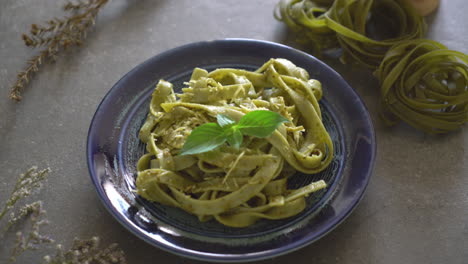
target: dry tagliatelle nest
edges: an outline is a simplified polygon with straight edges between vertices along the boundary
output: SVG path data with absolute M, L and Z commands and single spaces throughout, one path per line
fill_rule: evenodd
M 343 52 L 341 58 L 342 63 L 356 63 L 374 70 L 381 84 L 381 112 L 387 125 L 396 125 L 400 119 L 418 129 L 431 134 L 446 133 L 458 129 L 468 121 L 468 60 L 466 54 L 450 50 L 441 44 L 434 41 L 422 39 L 426 31 L 426 25 L 423 17 L 416 12 L 408 0 L 280 0 L 275 16 L 296 33 L 298 41 L 313 48 L 314 52 L 319 53 L 332 48 L 340 48 Z M 431 1 L 430 11 L 437 6 L 437 1 Z

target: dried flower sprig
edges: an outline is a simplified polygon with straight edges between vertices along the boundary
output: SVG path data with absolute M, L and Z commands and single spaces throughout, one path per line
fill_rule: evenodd
M 6 214 L 13 209 L 17 202 L 31 195 L 34 191 L 39 189 L 42 187 L 42 183 L 45 179 L 47 174 L 51 171 L 49 168 L 42 170 L 38 171 L 37 167 L 32 167 L 25 173 L 20 175 L 9 198 L 4 205 L 0 213 L 0 222 Z
M 71 264 L 104 264 L 106 263 L 123 264 L 127 263 L 124 252 L 120 249 L 119 249 L 117 244 L 111 244 L 110 246 L 103 248 L 100 247 L 100 242 L 98 237 L 93 237 L 93 238 L 86 240 L 75 239 L 70 249 L 65 252 L 60 244 L 57 245 L 57 250 L 55 256 L 52 257 L 48 255 L 44 257 L 44 263 L 51 264 L 60 264 L 64 263 Z
M 87 0 L 89 1 L 67 2 L 62 9 L 72 14 L 61 19 L 57 18 L 48 21 L 46 26 L 31 24 L 30 34 L 23 34 L 22 38 L 26 46 L 33 47 L 38 47 L 42 46 L 46 47 L 42 51 L 27 62 L 28 66 L 22 71 L 18 73 L 17 78 L 10 91 L 9 97 L 16 101 L 20 101 L 22 97 L 21 94 L 26 85 L 30 82 L 32 76 L 39 71 L 39 66 L 48 60 L 55 61 L 60 50 L 64 50 L 71 46 L 80 46 L 86 36 L 88 30 L 95 24 L 95 20 L 100 10 L 110 0 Z
M 0 231 L 0 241 L 5 242 L 3 235 L 9 230 L 24 220 L 29 220 L 29 225 L 16 233 L 15 244 L 6 263 L 16 263 L 18 258 L 27 251 L 39 249 L 42 244 L 55 242 L 51 238 L 41 234 L 40 230 L 41 226 L 48 224 L 46 217 L 46 212 L 41 201 L 37 201 L 23 206 L 14 212 L 18 205 L 18 203 L 40 189 L 50 169 L 38 170 L 37 167 L 33 167 L 19 176 L 11 194 L 6 202 L 0 212 L 0 225 L 6 225 Z M 57 250 L 54 256 L 45 256 L 43 262 L 49 264 L 120 264 L 126 264 L 125 252 L 119 248 L 117 244 L 112 244 L 107 247 L 100 247 L 99 238 L 94 236 L 93 238 L 86 240 L 75 239 L 70 249 L 64 251 L 60 243 L 56 245 Z M 4 220 L 7 215 L 9 215 L 9 219 L 6 224 Z M 2 259 L 0 255 L 0 262 L 3 263 Z M 0 247 L 6 243 L 0 243 Z
M 42 209 L 42 202 L 38 201 L 31 204 L 29 204 L 20 209 L 20 214 L 9 222 L 10 224 L 18 222 L 19 220 L 28 216 L 31 222 L 31 226 L 26 233 L 20 231 L 16 233 L 15 245 L 10 255 L 9 263 L 14 263 L 19 256 L 28 250 L 35 250 L 39 249 L 40 245 L 47 243 L 52 243 L 53 241 L 50 237 L 40 234 L 40 227 L 47 224 L 49 222 L 45 219 L 46 211 Z
M 42 202 L 38 201 L 22 206 L 15 214 L 14 210 L 20 201 L 28 197 L 43 186 L 42 184 L 50 170 L 51 169 L 38 170 L 37 167 L 32 167 L 25 173 L 19 176 L 11 194 L 0 212 L 0 224 L 8 212 L 9 214 L 9 219 L 2 230 L 1 234 L 3 234 L 16 224 L 25 219 L 29 219 L 30 223 L 29 228 L 23 228 L 23 232 L 17 232 L 14 248 L 12 249 L 10 257 L 8 260 L 9 264 L 15 262 L 16 258 L 28 250 L 34 250 L 44 243 L 50 243 L 54 241 L 48 237 L 41 234 L 40 231 L 40 227 L 48 223 L 45 217 L 46 212 L 43 209 Z

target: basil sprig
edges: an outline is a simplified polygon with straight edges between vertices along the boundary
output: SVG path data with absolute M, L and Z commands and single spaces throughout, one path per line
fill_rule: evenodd
M 266 110 L 255 110 L 244 115 L 237 123 L 226 115 L 220 114 L 217 115 L 217 123 L 206 123 L 195 128 L 188 137 L 179 155 L 186 155 L 202 153 L 210 151 L 218 147 L 226 142 L 230 145 L 236 148 L 240 147 L 242 143 L 244 135 L 257 137 L 260 138 L 265 138 L 271 135 L 277 128 L 280 124 L 290 121 L 277 113 Z

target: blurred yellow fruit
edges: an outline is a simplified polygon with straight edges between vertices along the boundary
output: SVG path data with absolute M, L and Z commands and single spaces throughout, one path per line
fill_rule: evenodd
M 408 0 L 413 6 L 420 15 L 425 16 L 430 14 L 431 13 L 438 7 L 440 0 Z

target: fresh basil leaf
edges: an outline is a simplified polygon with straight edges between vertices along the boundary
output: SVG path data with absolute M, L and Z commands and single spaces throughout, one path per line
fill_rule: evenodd
M 233 126 L 241 131 L 245 135 L 253 136 L 263 138 L 270 136 L 276 129 L 281 123 L 288 122 L 289 120 L 285 118 L 278 113 L 266 110 L 257 110 L 248 113 L 242 117 L 237 125 Z
M 243 136 L 240 130 L 234 127 L 233 127 L 230 133 L 227 134 L 227 141 L 229 144 L 230 145 L 237 149 L 239 149 L 241 145 L 243 140 Z
M 229 117 L 223 114 L 218 114 L 217 117 L 217 123 L 223 128 L 228 127 L 234 124 L 236 122 Z
M 226 135 L 223 130 L 218 124 L 214 123 L 206 123 L 195 128 L 188 137 L 179 155 L 185 155 L 196 154 L 206 152 L 212 150 L 221 145 L 227 140 Z

